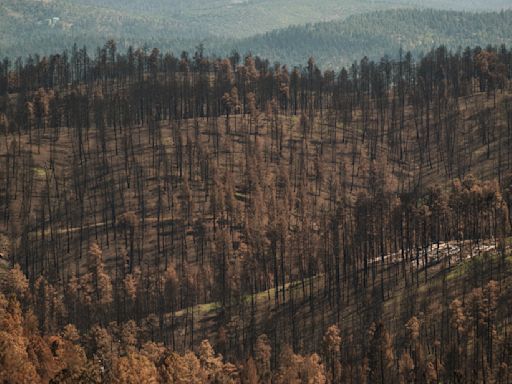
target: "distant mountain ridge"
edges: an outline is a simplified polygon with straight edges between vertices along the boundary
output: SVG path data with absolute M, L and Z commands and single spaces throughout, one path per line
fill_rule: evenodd
M 364 56 L 375 58 L 388 54 L 396 54 L 402 45 L 403 51 L 411 51 L 416 54 L 430 50 L 433 46 L 444 45 L 452 49 L 478 45 L 510 45 L 512 41 L 512 10 L 496 12 L 477 13 L 431 10 L 398 10 L 382 11 L 352 16 L 342 21 L 311 24 L 300 26 L 294 26 L 241 40 L 233 43 L 240 52 L 250 51 L 257 55 L 279 62 L 296 64 L 303 63 L 312 55 L 323 66 L 334 66 L 345 65 Z
M 192 51 L 202 42 L 208 54 L 225 55 L 236 49 L 242 53 L 252 52 L 272 60 L 293 65 L 304 63 L 309 56 L 314 56 L 320 65 L 338 67 L 366 55 L 374 57 L 397 52 L 400 45 L 399 35 L 404 49 L 418 53 L 440 43 L 452 47 L 483 44 L 508 44 L 511 40 L 511 11 L 478 13 L 441 10 L 420 10 L 411 8 L 421 4 L 416 0 L 348 1 L 326 0 L 317 4 L 307 0 L 213 0 L 205 7 L 202 0 L 154 0 L 150 6 L 138 0 L 121 1 L 117 0 L 49 0 L 45 1 L 25 0 L 3 0 L 0 4 L 0 57 L 7 56 L 12 58 L 34 54 L 42 55 L 69 49 L 76 43 L 80 47 L 84 45 L 93 50 L 110 39 L 117 40 L 118 50 L 125 50 L 128 46 L 158 48 L 178 54 L 183 50 Z M 447 1 L 430 0 L 421 2 L 422 7 L 429 5 L 446 8 L 476 10 L 487 8 L 498 9 L 512 6 L 505 0 L 473 1 L 464 2 L 464 7 L 456 0 Z

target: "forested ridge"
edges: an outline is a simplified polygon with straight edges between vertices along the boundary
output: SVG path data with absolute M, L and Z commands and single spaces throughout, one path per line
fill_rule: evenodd
M 0 64 L 0 345 L 0 382 L 218 383 L 506 383 L 512 380 L 510 338 L 512 274 L 511 236 L 512 180 L 512 52 L 505 46 L 468 48 L 454 53 L 440 45 L 416 61 L 411 53 L 397 53 L 397 59 L 362 60 L 341 71 L 321 70 L 312 57 L 302 68 L 273 65 L 258 56 L 210 58 L 201 50 L 176 56 L 155 49 L 121 52 L 113 40 L 91 54 L 84 49 Z
M 391 56 L 397 53 L 402 41 L 405 50 L 410 50 L 417 55 L 439 45 L 445 45 L 452 49 L 469 46 L 508 44 L 511 38 L 510 2 L 506 0 L 481 1 L 395 0 L 374 1 L 366 0 L 351 1 L 324 0 L 314 3 L 308 0 L 211 0 L 207 7 L 199 0 L 146 1 L 136 0 L 127 1 L 23 0 L 3 0 L 0 4 L 0 57 L 7 56 L 14 60 L 19 56 L 56 54 L 77 44 L 80 48 L 85 46 L 91 51 L 109 39 L 114 39 L 123 51 L 132 46 L 139 48 L 152 47 L 173 51 L 177 56 L 183 51 L 192 51 L 202 43 L 208 54 L 226 56 L 234 49 L 244 55 L 250 52 L 270 60 L 293 66 L 303 64 L 312 54 L 323 68 L 331 67 L 337 70 L 366 55 L 375 60 L 386 54 Z M 438 10 L 424 9 L 432 6 Z
M 218 45 L 230 52 L 231 40 L 295 24 L 301 24 L 311 20 L 318 21 L 342 18 L 355 13 L 385 8 L 390 1 L 385 1 L 379 6 L 368 0 L 358 1 L 351 0 L 341 3 L 335 0 L 325 0 L 316 4 L 306 0 L 267 0 L 245 1 L 219 0 L 210 1 L 207 6 L 200 0 L 185 1 L 181 0 L 165 1 L 103 1 L 89 0 L 85 1 L 63 0 L 38 1 L 34 0 L 3 0 L 0 4 L 0 32 L 2 36 L 0 43 L 0 55 L 14 57 L 32 54 L 48 55 L 71 47 L 75 42 L 80 46 L 86 45 L 91 50 L 108 39 L 115 39 L 124 50 L 130 45 L 141 47 L 145 46 L 169 49 L 179 53 L 183 50 L 191 50 L 202 42 L 211 45 L 212 52 L 220 53 Z M 53 17 L 59 18 L 54 22 Z
M 240 52 L 251 52 L 273 61 L 290 64 L 300 64 L 308 57 L 314 55 L 317 62 L 324 68 L 328 66 L 339 69 L 365 56 L 377 61 L 384 55 L 394 56 L 398 54 L 400 47 L 418 56 L 436 46 L 443 45 L 454 51 L 461 47 L 509 44 L 512 38 L 512 11 L 474 13 L 438 10 L 398 9 L 350 16 L 345 20 L 293 26 L 240 40 L 231 44 Z

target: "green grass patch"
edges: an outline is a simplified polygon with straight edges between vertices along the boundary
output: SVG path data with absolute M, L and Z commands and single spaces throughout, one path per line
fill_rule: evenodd
M 272 301 L 274 299 L 276 291 L 276 287 L 274 287 L 267 290 L 256 293 L 253 296 L 256 303 L 259 303 L 263 301 L 268 301 L 269 297 Z M 286 296 L 288 296 L 290 290 L 302 289 L 302 282 L 300 279 L 285 284 Z M 304 286 L 307 291 L 312 280 L 315 285 L 315 280 L 321 279 L 322 275 L 318 275 L 304 279 Z M 245 302 L 251 302 L 251 295 L 249 294 L 244 296 L 242 300 Z M 278 289 L 278 295 L 281 297 L 283 289 L 282 285 L 279 285 Z
M 491 267 L 499 264 L 501 255 L 496 252 L 486 252 L 468 259 L 467 259 L 453 267 L 447 276 L 447 280 L 449 281 L 461 278 L 466 275 L 477 276 L 486 271 Z M 505 268 L 506 270 L 512 267 L 512 253 L 509 252 L 505 258 Z
M 180 317 L 184 316 L 187 312 L 190 313 L 194 312 L 195 315 L 199 315 L 200 316 L 217 310 L 221 308 L 221 303 L 217 302 L 212 302 L 210 303 L 200 304 L 195 306 L 183 309 L 176 312 L 175 315 L 176 317 Z
M 33 170 L 34 175 L 38 177 L 43 178 L 46 176 L 46 170 L 44 168 L 40 167 L 34 167 Z
M 4 259 L 0 259 L 0 272 L 5 272 L 9 270 L 9 266 L 8 261 Z

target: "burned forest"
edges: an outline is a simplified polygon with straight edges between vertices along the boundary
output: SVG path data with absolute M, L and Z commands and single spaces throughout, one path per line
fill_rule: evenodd
M 312 57 L 301 68 L 272 63 L 258 56 L 233 54 L 226 58 L 208 57 L 201 48 L 178 56 L 155 49 L 118 50 L 113 40 L 93 53 L 75 47 L 59 54 L 0 62 L 0 382 L 13 383 L 508 383 L 512 381 L 512 236 L 512 52 L 506 46 L 452 50 L 440 46 L 419 57 L 400 51 L 397 59 L 362 60 L 338 71 L 319 68 Z

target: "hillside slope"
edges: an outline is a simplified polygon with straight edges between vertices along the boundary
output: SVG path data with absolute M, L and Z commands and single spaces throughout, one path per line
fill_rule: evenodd
M 196 383 L 236 382 L 249 355 L 258 362 L 249 382 L 293 383 L 299 358 L 290 357 L 290 349 L 309 356 L 303 363 L 303 379 L 313 367 L 329 383 L 395 383 L 405 376 L 413 383 L 508 382 L 512 381 L 511 320 L 512 146 L 512 50 L 473 47 L 458 56 L 439 46 L 420 60 L 362 60 L 348 70 L 322 71 L 311 59 L 302 71 L 272 66 L 260 57 L 248 57 L 239 64 L 232 58 L 174 56 L 156 51 L 118 54 L 111 45 L 96 59 L 82 50 L 71 56 L 61 54 L 12 66 L 0 61 L 0 250 L 8 261 L 0 263 L 0 357 L 0 381 L 40 383 L 62 374 L 61 382 L 81 382 L 68 376 L 90 369 L 104 376 L 94 382 L 113 383 L 127 369 L 135 379 L 146 367 L 156 382 L 169 382 L 176 365 L 209 370 L 221 366 L 206 338 L 233 364 L 219 369 L 235 376 L 234 380 L 198 379 Z M 39 360 L 39 369 L 30 371 L 42 380 L 18 380 L 15 361 Z M 182 364 L 175 352 L 200 351 L 200 362 Z M 71 344 L 88 354 L 62 366 Z
M 473 13 L 431 10 L 393 10 L 352 16 L 343 21 L 320 23 L 303 26 L 294 26 L 241 40 L 232 43 L 241 52 L 252 52 L 273 61 L 284 63 L 298 64 L 304 62 L 312 55 L 323 66 L 332 66 L 338 68 L 364 56 L 377 59 L 385 55 L 392 55 L 398 52 L 401 44 L 405 51 L 411 51 L 416 54 L 429 51 L 433 46 L 444 45 L 452 49 L 469 46 L 493 44 L 493 45 L 508 44 L 512 41 L 512 11 L 496 13 Z
M 192 51 L 200 42 L 204 42 L 210 52 L 222 55 L 230 52 L 236 45 L 244 51 L 263 48 L 262 44 L 270 44 L 265 52 L 270 58 L 297 64 L 303 55 L 300 40 L 291 40 L 285 35 L 294 32 L 299 36 L 308 35 L 311 27 L 293 29 L 287 32 L 273 33 L 273 41 L 261 43 L 262 37 L 246 42 L 236 43 L 240 39 L 295 25 L 346 19 L 351 16 L 370 12 L 400 8 L 416 8 L 437 7 L 446 10 L 450 9 L 474 11 L 479 10 L 500 10 L 511 6 L 507 1 L 497 0 L 483 3 L 478 1 L 458 1 L 440 2 L 436 0 L 423 1 L 399 0 L 370 1 L 347 1 L 325 0 L 320 2 L 281 0 L 274 1 L 264 0 L 241 1 L 229 0 L 216 0 L 205 5 L 201 0 L 185 1 L 164 1 L 146 2 L 135 0 L 126 2 L 89 0 L 85 1 L 63 0 L 40 1 L 32 0 L 3 0 L 0 4 L 0 55 L 15 56 L 33 54 L 46 54 L 69 48 L 76 42 L 80 47 L 85 44 L 92 49 L 110 39 L 117 40 L 121 49 L 126 49 L 130 44 L 140 48 L 146 45 L 163 49 L 172 49 L 176 54 L 184 50 Z M 372 31 L 371 19 L 355 19 L 346 27 L 357 26 L 356 30 L 371 33 L 390 32 L 386 30 Z M 284 38 L 290 44 L 297 44 L 297 54 L 278 55 Z M 364 37 L 356 35 L 357 39 L 350 38 L 350 44 L 361 45 L 373 43 Z M 330 24 L 326 27 L 336 36 L 340 34 L 340 29 Z M 362 51 L 350 48 L 353 58 Z M 422 25 L 421 15 L 412 17 Z M 394 22 L 392 18 L 388 19 L 383 14 L 383 21 Z M 385 41 L 385 48 L 396 48 Z M 308 36 L 308 42 L 316 37 Z M 406 29 L 410 25 L 401 25 Z M 342 35 L 337 40 L 348 36 Z M 286 47 L 286 51 L 294 48 Z M 374 54 L 381 54 L 382 50 Z

